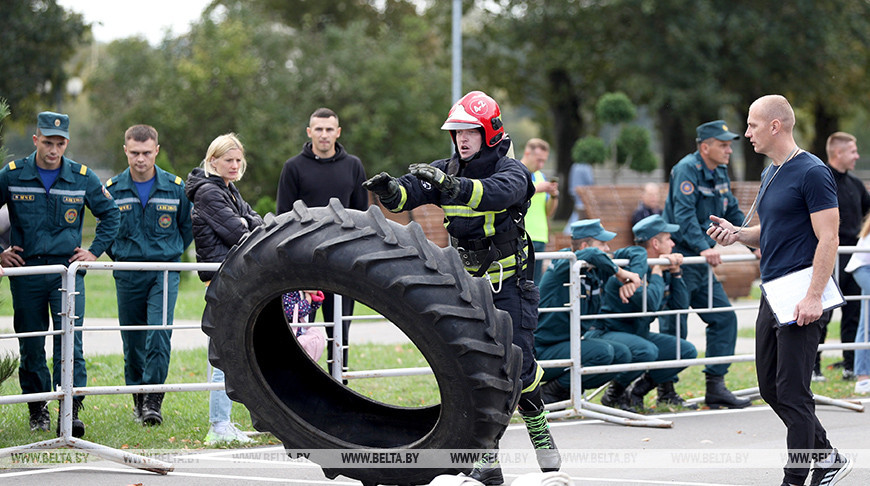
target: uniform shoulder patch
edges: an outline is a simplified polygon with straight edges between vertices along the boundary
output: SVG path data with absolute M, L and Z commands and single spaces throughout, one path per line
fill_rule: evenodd
M 79 174 L 81 175 L 85 175 L 87 174 L 88 168 L 86 165 L 82 164 L 79 170 Z
M 8 164 L 9 170 L 15 170 L 19 168 L 14 160 Z
M 105 187 L 109 187 L 113 185 L 114 183 L 114 179 L 110 179 L 106 182 Z
M 694 185 L 689 181 L 683 181 L 680 185 L 680 190 L 682 194 L 687 195 L 691 195 L 694 191 Z
M 174 182 L 176 185 L 180 185 L 182 184 L 182 180 L 180 176 L 176 176 Z

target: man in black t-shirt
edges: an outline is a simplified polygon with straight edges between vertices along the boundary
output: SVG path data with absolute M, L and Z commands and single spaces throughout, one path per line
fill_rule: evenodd
M 812 268 L 812 275 L 804 296 L 796 305 L 790 322 L 783 324 L 774 314 L 767 295 L 761 297 L 756 324 L 756 370 L 760 394 L 786 426 L 788 455 L 782 486 L 803 485 L 813 466 L 810 486 L 834 486 L 852 470 L 852 462 L 832 446 L 815 412 L 814 397 L 810 387 L 813 361 L 821 334 L 822 293 L 833 271 L 839 242 L 838 231 L 840 217 L 836 195 L 837 187 L 830 169 L 815 156 L 800 149 L 794 139 L 795 114 L 789 102 L 781 95 L 767 95 L 758 99 L 749 107 L 746 135 L 756 152 L 767 155 L 773 162 L 761 175 L 761 189 L 757 204 L 760 225 L 739 228 L 723 218 L 712 215 L 707 234 L 723 246 L 738 242 L 761 249 L 760 271 L 763 283 L 808 268 Z

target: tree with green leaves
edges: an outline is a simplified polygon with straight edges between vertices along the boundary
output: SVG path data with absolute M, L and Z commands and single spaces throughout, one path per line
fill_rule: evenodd
M 475 30 L 466 33 L 464 58 L 473 76 L 493 91 L 504 90 L 510 103 L 532 108 L 546 138 L 551 139 L 563 193 L 569 193 L 568 183 L 574 142 L 587 131 L 583 111 L 594 109 L 592 101 L 605 92 L 602 88 L 612 81 L 610 46 L 621 36 L 605 19 L 606 10 L 596 2 L 564 1 L 533 2 L 525 0 L 498 0 L 474 6 L 476 10 L 466 12 L 466 16 L 474 19 Z M 571 214 L 571 205 L 561 204 L 554 217 L 563 220 Z
M 863 77 L 870 67 L 870 1 L 833 0 L 823 4 L 809 0 L 780 3 L 742 1 L 727 3 L 704 0 L 616 0 L 604 2 L 572 0 L 537 2 L 525 0 L 496 0 L 486 3 L 487 10 L 476 18 L 484 20 L 477 39 L 468 39 L 472 69 L 490 85 L 507 90 L 511 104 L 534 106 L 538 122 L 554 134 L 559 174 L 566 175 L 570 162 L 567 155 L 575 140 L 587 133 L 583 120 L 594 110 L 590 101 L 608 91 L 623 90 L 654 116 L 666 174 L 685 153 L 694 151 L 694 128 L 702 122 L 723 117 L 734 125 L 745 120 L 749 103 L 763 94 L 780 93 L 793 100 L 798 110 L 810 116 L 801 131 L 814 152 L 823 154 L 824 138 L 848 117 L 870 108 L 864 97 Z M 757 177 L 764 157 L 756 156 L 750 146 L 744 145 L 748 177 Z
M 0 92 L 14 110 L 12 119 L 31 120 L 47 104 L 55 105 L 64 95 L 68 76 L 64 63 L 84 41 L 89 34 L 90 27 L 79 14 L 67 11 L 58 5 L 55 0 L 4 0 L 0 5 L 0 19 L 3 19 L 0 33 L 0 84 Z
M 148 123 L 160 131 L 161 152 L 176 173 L 184 174 L 201 161 L 210 140 L 221 133 L 236 132 L 245 144 L 249 166 L 239 189 L 252 201 L 275 196 L 277 181 L 283 162 L 298 152 L 307 139 L 305 131 L 310 114 L 319 107 L 328 107 L 339 113 L 342 129 L 341 143 L 364 162 L 368 174 L 384 170 L 404 172 L 410 163 L 432 160 L 442 153 L 448 139 L 438 128 L 450 107 L 449 55 L 441 49 L 444 40 L 428 18 L 411 11 L 391 19 L 392 29 L 385 29 L 367 16 L 340 22 L 324 21 L 284 24 L 285 16 L 267 8 L 269 2 L 213 1 L 187 35 L 166 39 L 156 49 L 139 39 L 122 39 L 109 44 L 100 60 L 100 68 L 87 77 L 86 90 L 100 127 L 93 131 L 103 135 L 105 150 L 118 150 L 123 128 L 135 123 Z M 313 18 L 322 18 L 322 8 L 310 4 Z M 124 160 L 117 158 L 117 170 Z

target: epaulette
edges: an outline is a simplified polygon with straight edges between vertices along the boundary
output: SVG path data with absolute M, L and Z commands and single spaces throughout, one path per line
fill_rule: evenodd
M 182 185 L 182 179 L 180 176 L 176 176 L 175 180 L 174 181 L 176 185 Z
M 82 164 L 81 165 L 79 171 L 80 175 L 86 175 L 88 169 L 86 165 Z
M 9 170 L 15 170 L 21 168 L 19 167 L 18 167 L 15 161 L 13 161 L 8 164 Z
M 114 184 L 114 180 L 115 179 L 111 178 L 106 182 L 105 186 L 108 187 L 109 187 Z

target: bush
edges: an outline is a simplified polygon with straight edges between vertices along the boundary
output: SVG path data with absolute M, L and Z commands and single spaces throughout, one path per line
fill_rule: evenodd
M 596 105 L 596 115 L 601 122 L 615 124 L 625 123 L 634 120 L 636 116 L 636 108 L 627 95 L 621 92 L 605 93 L 598 101 Z
M 261 217 L 265 217 L 266 213 L 271 213 L 276 214 L 276 201 L 272 198 L 268 196 L 262 196 L 256 203 L 253 208 Z
M 575 163 L 602 164 L 607 156 L 607 149 L 602 139 L 594 136 L 588 136 L 578 140 L 572 148 L 572 158 Z

